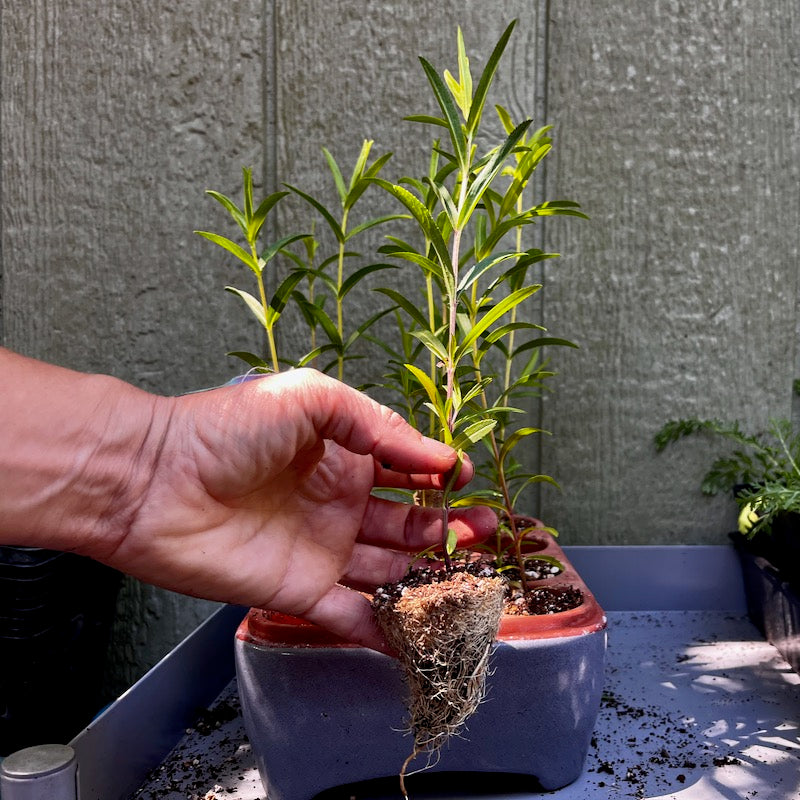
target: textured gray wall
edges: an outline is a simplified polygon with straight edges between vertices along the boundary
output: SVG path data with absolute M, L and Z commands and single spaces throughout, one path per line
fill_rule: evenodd
M 548 444 L 545 463 L 563 480 L 565 492 L 543 506 L 568 541 L 631 542 L 718 542 L 735 520 L 727 497 L 712 503 L 698 494 L 699 481 L 717 449 L 706 442 L 686 442 L 657 457 L 650 443 L 653 432 L 667 419 L 678 416 L 741 418 L 753 429 L 792 412 L 791 380 L 800 374 L 798 342 L 798 254 L 800 244 L 800 19 L 796 2 L 592 3 L 561 1 L 551 4 L 548 107 L 560 133 L 549 188 L 579 197 L 592 219 L 586 225 L 549 225 L 548 234 L 565 255 L 546 290 L 547 320 L 564 327 L 584 348 L 564 355 L 558 395 L 547 400 L 544 424 L 556 434 Z
M 325 192 L 324 144 L 349 167 L 365 137 L 396 153 L 386 174 L 418 171 L 429 133 L 399 118 L 431 107 L 416 55 L 453 70 L 456 23 L 479 63 L 510 18 L 521 19 L 492 98 L 541 123 L 554 122 L 556 146 L 539 189 L 581 201 L 591 221 L 546 222 L 531 234 L 564 257 L 547 265 L 537 317 L 552 333 L 579 341 L 581 351 L 551 353 L 560 376 L 538 412 L 553 436 L 545 441 L 542 467 L 560 481 L 564 492 L 542 491 L 541 511 L 569 543 L 716 542 L 732 521 L 729 502 L 702 499 L 696 489 L 711 451 L 698 441 L 656 457 L 651 434 L 669 417 L 688 414 L 740 417 L 753 427 L 792 412 L 791 380 L 798 375 L 798 240 L 800 236 L 800 22 L 794 1 L 676 3 L 501 2 L 488 20 L 485 1 L 418 3 L 268 0 L 92 3 L 2 0 L 2 245 L 0 298 L 3 343 L 19 351 L 79 369 L 109 372 L 155 392 L 172 393 L 217 383 L 236 370 L 223 353 L 253 344 L 254 327 L 222 286 L 242 276 L 227 258 L 190 233 L 195 228 L 223 229 L 227 221 L 202 190 L 210 187 L 237 194 L 241 165 L 250 165 L 270 189 L 285 180 Z M 115 686 L 132 679 L 192 627 L 209 606 L 128 583 L 117 635 Z M 286 204 L 281 224 L 301 222 L 296 206 Z M 292 348 L 297 328 L 285 335 Z

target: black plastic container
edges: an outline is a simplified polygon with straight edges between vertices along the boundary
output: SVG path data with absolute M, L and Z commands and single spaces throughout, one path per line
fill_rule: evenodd
M 0 546 L 0 755 L 43 742 L 67 742 L 97 714 L 106 655 L 121 579 L 120 573 L 83 556 L 37 548 Z
M 741 566 L 749 617 L 765 638 L 777 648 L 795 672 L 800 673 L 800 596 L 794 580 L 787 580 L 786 574 L 762 554 L 757 542 L 748 540 L 739 533 L 730 533 L 739 557 Z

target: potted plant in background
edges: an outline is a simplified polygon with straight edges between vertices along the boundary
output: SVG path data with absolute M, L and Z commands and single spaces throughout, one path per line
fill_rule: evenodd
M 765 433 L 747 434 L 738 421 L 702 420 L 690 418 L 670 421 L 656 434 L 655 443 L 658 451 L 687 436 L 701 434 L 729 441 L 733 447 L 732 451 L 716 459 L 702 481 L 701 490 L 709 496 L 728 491 L 739 507 L 738 531 L 730 535 L 740 558 L 750 618 L 766 638 L 779 649 L 795 671 L 800 672 L 800 431 L 793 431 L 790 420 L 773 420 Z M 800 394 L 800 381 L 794 381 L 794 391 Z
M 461 32 L 458 36 L 458 77 L 439 73 L 424 59 L 420 59 L 442 115 L 409 118 L 444 131 L 447 143 L 433 142 L 427 178 L 389 181 L 378 174 L 389 157 L 381 156 L 368 167 L 369 145 L 365 143 L 348 184 L 331 155 L 324 151 L 342 204 L 339 218 L 303 190 L 287 187 L 320 214 L 338 244 L 332 256 L 318 258 L 316 237 L 293 235 L 257 251 L 256 240 L 267 214 L 286 193 L 273 194 L 255 208 L 247 171 L 243 209 L 215 194 L 241 227 L 248 249 L 216 234 L 202 233 L 244 261 L 257 277 L 259 297 L 236 289 L 271 338 L 274 325 L 290 300 L 295 300 L 308 325 L 311 346 L 305 355 L 285 362 L 308 365 L 328 353 L 335 356 L 321 366 L 346 379 L 346 361 L 359 340 L 383 348 L 391 363 L 368 383 L 395 390 L 398 404 L 416 426 L 450 444 L 460 456 L 479 441 L 486 444 L 488 486 L 463 498 L 452 497 L 459 466 L 434 501 L 442 514 L 441 570 L 425 564 L 398 586 L 381 587 L 375 594 L 376 615 L 400 653 L 415 699 L 408 710 L 402 676 L 394 659 L 344 643 L 305 623 L 266 612 L 251 611 L 237 634 L 237 668 L 246 726 L 269 797 L 309 797 L 326 788 L 405 772 L 419 754 L 433 770 L 464 773 L 503 772 L 528 776 L 532 788 L 555 789 L 575 779 L 580 772 L 599 705 L 605 645 L 605 617 L 544 526 L 517 514 L 516 501 L 524 487 L 551 478 L 527 472 L 514 462 L 514 447 L 538 430 L 512 423 L 518 411 L 512 403 L 539 387 L 549 374 L 538 354 L 543 346 L 569 343 L 540 335 L 542 329 L 524 320 L 523 308 L 542 287 L 528 280 L 530 267 L 553 255 L 522 247 L 521 230 L 544 215 L 581 213 L 569 200 L 525 206 L 522 193 L 551 144 L 546 128 L 529 135 L 530 120 L 514 125 L 505 109 L 497 110 L 506 133 L 483 153 L 477 145 L 490 86 L 514 23 L 501 36 L 474 87 Z M 344 302 L 357 283 L 388 265 L 378 260 L 345 273 L 350 237 L 394 219 L 399 225 L 379 254 L 419 271 L 422 305 L 388 284 L 377 290 L 392 303 L 363 321 L 357 317 L 346 334 Z M 482 503 L 497 509 L 502 524 L 490 555 L 454 553 L 447 513 L 454 503 Z M 401 212 L 367 220 L 348 232 L 349 213 L 368 189 L 383 190 L 399 202 Z M 410 644 L 403 611 L 430 575 L 434 583 L 419 593 L 438 597 L 424 609 L 426 650 Z M 302 238 L 305 254 L 290 253 L 291 270 L 268 302 L 262 273 L 274 256 Z M 373 324 L 390 312 L 398 322 L 395 338 L 378 335 Z M 489 701 L 481 705 L 488 654 L 496 636 Z M 257 371 L 280 368 L 277 352 L 270 360 L 244 355 Z M 545 582 L 551 614 L 530 612 Z M 453 634 L 457 607 L 471 609 L 465 627 Z M 465 703 L 442 703 L 445 686 L 430 679 L 434 674 Z M 524 736 L 498 736 L 499 729 L 525 730 Z M 469 717 L 469 734 L 451 739 Z M 403 721 L 413 734 L 413 746 L 402 734 Z M 409 223 L 418 229 L 412 244 Z M 446 630 L 446 642 L 432 635 Z

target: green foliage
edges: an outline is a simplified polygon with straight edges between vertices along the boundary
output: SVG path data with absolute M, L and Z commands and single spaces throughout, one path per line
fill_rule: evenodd
M 252 173 L 250 168 L 243 168 L 243 205 L 240 209 L 229 197 L 210 189 L 207 193 L 225 208 L 239 227 L 246 244 L 246 249 L 230 239 L 218 234 L 205 231 L 194 231 L 199 235 L 218 245 L 233 255 L 249 269 L 255 277 L 258 290 L 258 298 L 244 290 L 231 286 L 225 288 L 239 297 L 265 331 L 269 352 L 269 362 L 249 353 L 235 353 L 254 368 L 261 371 L 279 371 L 280 363 L 275 336 L 275 328 L 293 290 L 303 276 L 302 272 L 293 271 L 282 281 L 272 296 L 268 298 L 264 273 L 267 267 L 279 252 L 292 243 L 306 238 L 307 234 L 295 234 L 284 237 L 266 246 L 259 256 L 258 243 L 269 213 L 288 192 L 271 193 L 254 208 Z
M 721 492 L 735 491 L 735 499 L 740 509 L 739 528 L 742 533 L 751 536 L 760 531 L 769 531 L 776 516 L 783 513 L 800 511 L 800 431 L 794 433 L 789 420 L 772 420 L 767 432 L 752 435 L 744 432 L 737 421 L 731 423 L 718 420 L 681 419 L 667 422 L 653 438 L 657 451 L 661 452 L 669 445 L 687 436 L 702 434 L 718 437 L 731 442 L 734 447 L 732 451 L 715 459 L 702 481 L 700 490 L 711 496 Z
M 352 249 L 353 241 L 371 228 L 405 217 L 397 214 L 368 218 L 351 228 L 351 213 L 392 155 L 388 152 L 369 162 L 373 142 L 365 139 L 350 176 L 346 182 L 339 165 L 328 149 L 322 150 L 338 196 L 339 208 L 331 209 L 318 199 L 295 186 L 286 184 L 286 188 L 299 197 L 315 211 L 332 235 L 336 245 L 334 252 L 320 257 L 318 239 L 312 236 L 306 246 L 305 261 L 288 252 L 305 276 L 305 291 L 295 290 L 292 295 L 309 328 L 310 350 L 298 360 L 300 365 L 313 365 L 325 372 L 333 371 L 340 380 L 345 379 L 345 362 L 351 358 L 354 347 L 377 321 L 391 309 L 386 308 L 366 319 L 360 319 L 357 313 L 352 314 L 357 320 L 347 325 L 346 320 L 351 316 L 346 308 L 346 300 L 351 291 L 369 275 L 396 265 L 381 262 L 362 264 L 360 253 Z M 324 306 L 330 301 L 334 314 L 330 317 Z M 350 267 L 355 262 L 360 266 Z
M 457 74 L 437 71 L 424 57 L 419 60 L 439 114 L 417 114 L 405 118 L 434 131 L 425 175 L 388 179 L 382 175 L 391 155 L 386 152 L 370 162 L 373 141 L 364 141 L 348 178 L 329 149 L 321 148 L 338 202 L 328 205 L 300 187 L 289 184 L 254 207 L 250 170 L 245 170 L 243 208 L 216 192 L 208 192 L 228 210 L 242 231 L 245 247 L 218 234 L 199 232 L 246 264 L 256 277 L 258 296 L 230 286 L 267 333 L 270 358 L 237 352 L 253 369 L 278 369 L 274 329 L 288 302 L 295 306 L 308 329 L 308 350 L 292 364 L 312 365 L 346 380 L 345 366 L 366 343 L 379 348 L 388 358 L 388 368 L 371 382 L 394 392 L 396 407 L 420 430 L 451 445 L 460 457 L 444 488 L 442 553 L 448 564 L 454 542 L 448 540 L 447 505 L 483 504 L 499 511 L 519 553 L 526 529 L 516 530 L 517 506 L 526 491 L 542 483 L 558 486 L 552 478 L 526 468 L 517 455 L 520 444 L 546 432 L 524 423 L 524 407 L 543 392 L 554 374 L 545 355 L 549 348 L 576 346 L 531 322 L 533 304 L 542 287 L 533 272 L 558 255 L 524 245 L 524 233 L 541 218 L 559 215 L 584 217 L 576 203 L 565 199 L 533 203 L 529 198 L 534 173 L 552 148 L 549 126 L 535 130 L 531 119 L 515 121 L 503 106 L 494 106 L 493 133 L 485 123 L 491 87 L 516 23 L 504 30 L 479 75 L 473 76 L 461 29 L 457 34 Z M 311 212 L 310 233 L 284 237 L 259 251 L 257 242 L 269 211 L 287 195 Z M 386 282 L 376 289 L 384 304 L 367 318 L 351 300 L 351 292 L 370 276 L 391 277 L 390 267 L 418 273 L 419 297 L 413 297 Z M 450 497 L 466 453 L 481 442 L 486 454 L 472 457 L 489 486 L 456 499 Z M 382 191 L 399 206 L 398 213 L 353 220 L 370 188 L 374 197 Z M 396 221 L 373 261 L 356 250 L 361 234 Z M 279 255 L 289 267 L 272 298 L 266 298 L 264 268 Z M 381 335 L 375 322 L 390 314 L 397 324 L 393 336 Z
M 521 441 L 542 431 L 510 424 L 518 402 L 540 390 L 543 381 L 551 375 L 540 355 L 542 347 L 572 344 L 563 339 L 541 336 L 542 328 L 524 320 L 525 309 L 542 285 L 529 279 L 531 267 L 556 255 L 522 247 L 522 229 L 540 217 L 561 214 L 583 216 L 573 201 L 553 201 L 526 207 L 523 196 L 536 167 L 552 147 L 545 127 L 530 135 L 531 119 L 514 124 L 505 108 L 496 107 L 505 135 L 480 153 L 481 127 L 490 87 L 515 23 L 510 24 L 496 45 L 475 84 L 460 29 L 458 33 L 458 78 L 446 70 L 442 77 L 426 59 L 419 59 L 442 116 L 414 115 L 406 119 L 444 130 L 452 150 L 447 153 L 436 139 L 432 144 L 428 175 L 423 179 L 404 178 L 396 183 L 378 178 L 373 181 L 399 201 L 417 225 L 421 239 L 415 245 L 395 238 L 381 252 L 421 269 L 424 286 L 424 312 L 411 301 L 385 291 L 408 316 L 410 327 L 403 326 L 404 356 L 417 356 L 405 362 L 406 375 L 397 369 L 398 353 L 392 353 L 394 369 L 388 377 L 404 398 L 404 407 L 416 416 L 422 407 L 429 413 L 429 429 L 460 452 L 483 440 L 489 451 L 488 473 L 495 488 L 493 492 L 472 494 L 468 502 L 490 505 L 505 515 L 514 530 L 515 504 L 523 490 L 538 482 L 556 483 L 551 477 L 525 471 L 511 454 Z M 410 347 L 410 337 L 422 345 L 422 351 Z

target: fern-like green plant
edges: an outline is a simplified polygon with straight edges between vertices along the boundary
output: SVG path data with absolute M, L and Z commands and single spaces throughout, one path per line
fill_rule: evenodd
M 766 433 L 750 434 L 743 431 L 738 421 L 703 420 L 690 418 L 669 421 L 655 434 L 654 441 L 657 451 L 661 452 L 669 445 L 687 436 L 703 434 L 732 442 L 733 450 L 715 459 L 702 481 L 701 490 L 708 495 L 733 491 L 740 510 L 739 519 L 739 531 L 750 537 L 761 531 L 768 533 L 777 516 L 787 513 L 800 513 L 800 431 L 794 432 L 789 420 L 772 420 Z

